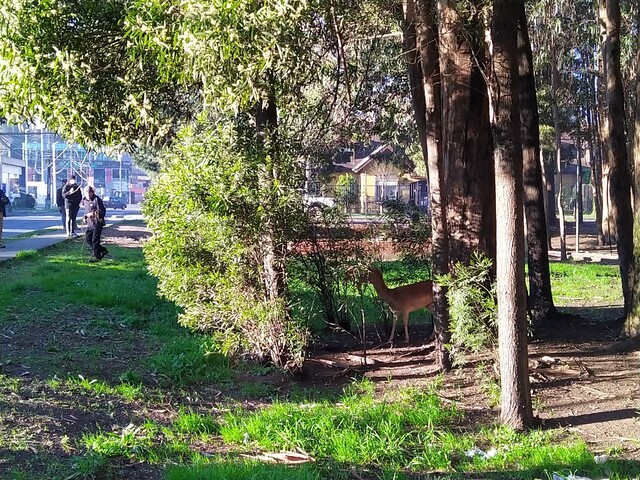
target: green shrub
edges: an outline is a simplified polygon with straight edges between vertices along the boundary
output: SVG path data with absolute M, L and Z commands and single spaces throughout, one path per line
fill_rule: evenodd
M 335 195 L 336 204 L 344 207 L 344 211 L 346 212 L 357 203 L 358 195 L 357 185 L 353 176 L 349 174 L 341 174 L 336 181 L 334 196 Z
M 197 331 L 212 333 L 226 354 L 246 353 L 260 360 L 271 360 L 279 366 L 299 366 L 306 339 L 304 329 L 291 321 L 283 291 L 274 298 L 266 265 L 273 268 L 285 291 L 284 258 L 287 242 L 299 228 L 303 218 L 301 197 L 295 187 L 300 183 L 289 162 L 271 157 L 257 145 L 242 116 L 232 119 L 220 119 L 215 125 L 212 119 L 183 130 L 173 146 L 162 158 L 162 168 L 145 197 L 143 211 L 153 235 L 144 247 L 150 270 L 159 280 L 159 291 L 182 308 L 180 323 Z
M 455 363 L 460 364 L 464 359 L 464 352 L 480 353 L 494 351 L 497 344 L 497 308 L 495 286 L 491 279 L 492 260 L 481 254 L 473 253 L 468 266 L 459 262 L 455 264 L 450 274 L 439 278 L 438 282 L 442 285 L 448 287 L 447 298 L 449 305 L 451 340 L 451 347 Z

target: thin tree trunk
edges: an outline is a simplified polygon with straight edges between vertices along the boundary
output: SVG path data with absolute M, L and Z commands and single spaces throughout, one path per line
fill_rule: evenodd
M 264 151 L 265 164 L 264 169 L 260 177 L 260 181 L 265 211 L 270 213 L 272 206 L 272 201 L 270 197 L 274 184 L 278 181 L 279 175 L 277 161 L 279 153 L 277 132 L 278 122 L 275 94 L 271 94 L 267 100 L 257 106 L 255 112 L 256 129 L 260 148 Z M 282 231 L 279 226 L 274 224 L 275 219 L 267 213 L 260 246 L 263 266 L 263 281 L 266 299 L 273 301 L 283 298 L 286 294 L 285 262 L 286 244 L 276 233 Z
M 435 16 L 434 0 L 416 0 L 417 21 L 416 28 L 423 77 L 422 81 L 426 108 L 426 138 L 427 152 L 426 161 L 429 178 L 432 225 L 432 258 L 434 275 L 443 275 L 449 273 L 449 249 L 445 199 L 444 194 L 444 171 L 441 150 L 441 138 L 442 134 L 439 59 L 437 32 Z M 446 294 L 446 288 L 435 282 L 433 286 L 434 306 L 434 319 L 438 365 L 442 371 L 448 371 L 451 367 L 451 360 L 447 346 L 450 342 L 448 304 Z
M 617 247 L 625 309 L 625 314 L 631 311 L 631 289 L 633 269 L 633 213 L 631 207 L 631 192 L 630 171 L 626 146 L 624 97 L 620 67 L 620 6 L 618 0 L 599 0 L 600 19 L 603 36 L 603 60 L 606 66 L 606 96 L 607 112 L 605 127 L 606 140 L 605 144 L 610 172 L 610 186 L 612 214 L 615 221 L 617 237 Z
M 590 164 L 592 172 L 591 180 L 591 184 L 594 191 L 594 199 L 595 219 L 598 242 L 599 247 L 604 245 L 604 238 L 602 234 L 602 201 L 601 178 L 601 163 L 600 150 L 597 146 L 596 138 L 598 138 L 597 115 L 595 95 L 595 87 L 592 94 L 590 83 L 589 88 L 587 111 L 587 122 L 588 136 L 587 136 L 590 154 Z
M 640 35 L 637 42 L 635 82 L 634 127 L 632 148 L 633 156 L 634 207 L 633 246 L 633 272 L 631 290 L 631 304 L 625 320 L 624 328 L 624 332 L 627 336 L 640 338 Z M 636 20 L 636 27 L 640 27 L 640 10 L 638 10 Z
M 543 184 L 543 193 L 546 229 L 547 235 L 546 241 L 547 247 L 547 253 L 551 248 L 551 226 L 556 224 L 555 209 L 555 205 L 553 199 L 553 174 L 549 172 L 549 168 L 545 165 L 544 154 L 541 150 L 539 162 L 542 174 Z
M 403 36 L 403 49 L 407 64 L 412 103 L 414 111 L 414 116 L 417 126 L 423 157 L 426 162 L 427 156 L 427 133 L 425 94 L 422 84 L 423 73 L 419 63 L 420 57 L 420 53 L 417 48 L 416 27 L 414 19 L 415 15 L 415 0 L 403 0 L 403 20 L 402 24 Z
M 518 97 L 518 65 L 516 52 L 517 32 L 516 20 L 520 2 L 516 0 L 494 0 L 493 18 L 491 35 L 493 46 L 491 80 L 491 112 L 496 182 L 496 214 L 501 219 L 497 227 L 497 283 L 500 368 L 502 389 L 501 396 L 501 421 L 515 429 L 522 430 L 533 425 L 533 416 L 528 373 L 527 332 L 524 263 L 524 233 L 522 213 L 523 193 L 522 151 Z
M 473 252 L 481 250 L 491 258 L 495 258 L 495 208 L 493 168 L 490 137 L 487 88 L 483 70 L 486 62 L 485 48 L 478 39 L 484 36 L 480 14 L 475 17 L 462 19 L 456 9 L 456 3 L 449 0 L 438 0 L 438 30 L 442 94 L 442 151 L 446 190 L 447 222 L 449 234 L 450 260 L 467 262 Z
M 543 181 L 543 177 L 540 160 L 540 141 L 538 108 L 532 55 L 524 4 L 520 2 L 518 16 L 518 50 L 520 119 L 521 123 L 524 191 L 524 201 L 527 230 L 529 289 L 528 308 L 534 325 L 538 326 L 543 324 L 547 317 L 555 313 L 551 288 L 549 265 L 547 226 L 545 213 Z
M 612 215 L 610 188 L 610 173 L 608 141 L 608 121 L 606 93 L 607 63 L 604 58 L 604 48 L 602 48 L 601 57 L 599 65 L 599 78 L 603 80 L 596 84 L 596 96 L 597 104 L 596 109 L 598 121 L 598 143 L 600 160 L 600 191 L 602 195 L 602 203 L 601 234 L 605 244 L 607 244 L 611 247 L 617 236 L 615 221 Z M 601 35 L 605 37 L 605 27 L 601 25 Z
M 556 202 L 558 211 L 559 221 L 560 249 L 561 261 L 567 260 L 566 245 L 565 218 L 562 202 L 563 177 L 562 174 L 561 149 L 560 118 L 557 97 L 557 92 L 559 84 L 559 78 L 557 62 L 557 57 L 555 43 L 551 45 L 552 92 L 552 108 L 554 120 L 555 141 L 556 153 L 556 166 L 559 178 L 558 187 L 556 194 Z

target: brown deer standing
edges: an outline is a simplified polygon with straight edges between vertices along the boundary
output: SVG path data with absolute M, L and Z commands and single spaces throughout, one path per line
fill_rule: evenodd
M 408 324 L 409 313 L 425 307 L 431 311 L 433 300 L 433 281 L 424 281 L 412 284 L 391 288 L 387 287 L 384 281 L 381 270 L 372 267 L 363 279 L 364 282 L 372 284 L 380 297 L 389 307 L 393 313 L 392 331 L 390 335 L 389 342 L 393 342 L 398 317 L 401 313 L 403 322 L 405 334 L 405 342 L 409 343 Z

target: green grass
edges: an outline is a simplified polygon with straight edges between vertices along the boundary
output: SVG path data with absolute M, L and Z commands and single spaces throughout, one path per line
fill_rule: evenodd
M 326 476 L 318 467 L 311 465 L 293 466 L 264 464 L 256 461 L 252 462 L 234 461 L 221 458 L 209 465 L 198 465 L 187 467 L 173 467 L 169 469 L 166 480 L 246 480 L 250 479 L 271 480 L 321 480 L 329 478 L 339 478 Z M 341 478 L 349 478 L 345 476 Z
M 72 378 L 68 380 L 69 384 L 80 388 L 95 395 L 104 395 L 119 396 L 124 399 L 129 401 L 142 398 L 143 394 L 143 386 L 140 384 L 135 385 L 127 382 L 122 382 L 114 386 L 110 385 L 104 381 L 93 379 L 86 379 L 80 375 L 76 378 Z
M 622 296 L 619 267 L 615 265 L 607 265 L 592 263 L 576 263 L 568 262 L 564 263 L 552 262 L 550 266 L 551 278 L 554 301 L 557 306 L 605 306 L 622 304 Z
M 299 450 L 317 458 L 365 468 L 391 469 L 399 471 L 484 472 L 510 471 L 513 478 L 531 478 L 546 471 L 573 467 L 596 473 L 599 469 L 584 442 L 574 439 L 560 439 L 556 433 L 536 431 L 526 434 L 519 434 L 505 427 L 481 428 L 469 431 L 460 430 L 461 415 L 454 407 L 442 405 L 436 391 L 405 390 L 397 399 L 376 399 L 366 382 L 346 391 L 337 403 L 277 403 L 257 412 L 237 411 L 226 416 L 221 427 L 222 438 L 227 442 L 240 444 L 266 451 Z M 489 459 L 468 456 L 467 452 L 474 448 L 496 449 L 497 454 Z

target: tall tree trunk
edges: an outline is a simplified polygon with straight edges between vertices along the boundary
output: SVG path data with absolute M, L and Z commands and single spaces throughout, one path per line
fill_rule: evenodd
M 524 263 L 524 233 L 522 213 L 523 193 L 522 151 L 518 94 L 518 64 L 516 52 L 518 9 L 522 0 L 494 0 L 492 28 L 491 36 L 493 44 L 491 80 L 491 114 L 496 182 L 496 214 L 501 219 L 497 227 L 497 282 L 500 367 L 502 388 L 501 401 L 501 421 L 515 429 L 521 430 L 534 425 L 528 373 L 527 332 Z
M 423 156 L 426 163 L 427 155 L 427 125 L 426 114 L 425 93 L 422 84 L 422 78 L 423 76 L 416 36 L 415 11 L 415 0 L 403 0 L 403 19 L 402 23 L 403 39 L 403 49 L 407 64 L 412 103 Z
M 631 207 L 631 190 L 630 173 L 625 136 L 625 116 L 624 97 L 620 67 L 620 6 L 618 0 L 599 0 L 599 9 L 603 38 L 603 60 L 606 65 L 606 94 L 607 114 L 605 120 L 605 133 L 606 137 L 605 148 L 610 169 L 611 195 L 611 205 L 617 233 L 617 247 L 625 309 L 625 314 L 631 311 L 631 279 L 633 271 L 633 213 Z
M 564 211 L 562 203 L 562 196 L 563 184 L 561 154 L 561 148 L 560 117 L 557 96 L 557 92 L 559 85 L 559 75 L 558 71 L 556 46 L 552 43 L 551 50 L 552 100 L 552 107 L 554 122 L 556 157 L 556 166 L 559 179 L 556 195 L 556 202 L 558 211 L 559 221 L 560 248 L 561 258 L 562 262 L 567 259 L 566 248 L 566 241 L 565 220 Z
M 274 301 L 283 298 L 286 294 L 285 260 L 286 250 L 286 241 L 278 237 L 277 232 L 285 231 L 276 224 L 277 218 L 271 215 L 275 201 L 272 197 L 274 189 L 273 185 L 279 181 L 280 175 L 278 163 L 279 154 L 277 129 L 278 121 L 275 94 L 272 92 L 267 99 L 257 105 L 255 111 L 255 119 L 258 144 L 265 159 L 264 171 L 260 175 L 261 200 L 266 213 L 260 247 L 263 267 L 263 281 L 266 300 Z
M 527 230 L 529 289 L 528 307 L 534 326 L 542 325 L 547 317 L 555 313 L 551 288 L 544 197 L 542 170 L 540 160 L 540 141 L 538 108 L 532 55 L 524 3 L 519 3 L 517 30 L 517 52 L 519 75 L 518 81 L 519 90 L 520 117 L 522 136 L 523 176 L 524 186 L 524 201 Z
M 449 273 L 449 250 L 446 208 L 444 193 L 444 172 L 441 149 L 441 139 L 442 133 L 439 59 L 436 18 L 434 0 L 417 0 L 415 4 L 417 16 L 416 30 L 423 77 L 422 81 L 426 111 L 426 138 L 427 156 L 425 157 L 429 179 L 432 225 L 432 256 L 434 275 L 443 275 Z M 433 289 L 437 360 L 441 370 L 446 371 L 451 368 L 451 360 L 447 346 L 450 342 L 448 304 L 446 294 L 446 288 L 435 282 Z
M 631 304 L 624 325 L 624 333 L 630 337 L 636 337 L 640 336 L 640 36 L 637 36 L 637 42 L 635 82 L 634 127 L 632 147 L 633 156 L 634 210 L 633 243 L 633 273 L 631 289 Z M 638 10 L 636 20 L 636 28 L 640 26 L 640 10 Z
M 465 25 L 451 0 L 438 0 L 438 30 L 442 96 L 442 151 L 446 190 L 447 222 L 449 234 L 450 260 L 466 262 L 474 251 L 482 251 L 493 259 L 495 255 L 495 208 L 493 168 L 490 133 L 487 88 L 483 70 L 486 62 L 485 46 L 480 42 L 484 35 L 480 14 L 472 18 L 465 18 Z
M 591 83 L 588 83 L 589 94 L 588 92 L 587 116 L 588 141 L 590 156 L 590 164 L 592 172 L 591 179 L 591 184 L 594 191 L 594 199 L 595 219 L 598 242 L 599 247 L 604 245 L 604 238 L 602 234 L 602 201 L 601 178 L 601 158 L 597 132 L 598 132 L 597 110 L 595 106 L 597 103 L 595 86 L 592 91 Z
M 612 212 L 611 201 L 610 176 L 610 171 L 608 145 L 608 119 L 606 94 L 607 63 L 604 58 L 604 46 L 601 47 L 601 57 L 599 65 L 599 78 L 602 79 L 596 86 L 596 98 L 597 102 L 596 109 L 598 121 L 598 140 L 600 163 L 600 191 L 602 195 L 602 203 L 601 234 L 605 244 L 611 246 L 617 237 L 615 222 Z M 601 35 L 603 39 L 606 34 L 606 28 L 601 24 Z

